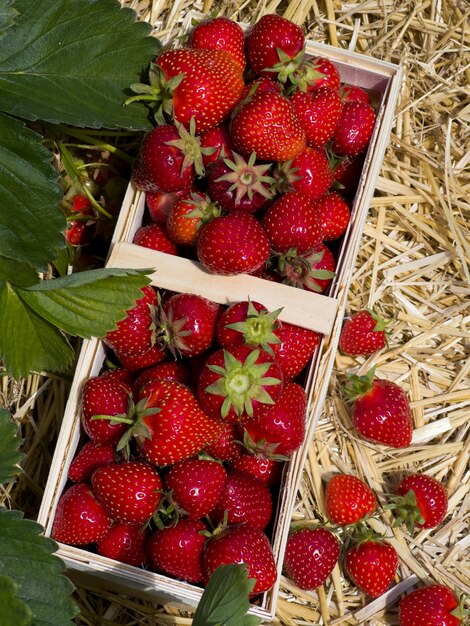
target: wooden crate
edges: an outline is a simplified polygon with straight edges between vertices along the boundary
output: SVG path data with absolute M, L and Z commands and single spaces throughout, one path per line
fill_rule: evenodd
M 319 331 L 323 336 L 307 375 L 306 386 L 309 402 L 306 435 L 303 445 L 286 465 L 277 510 L 272 543 L 279 575 L 276 585 L 249 611 L 265 620 L 272 620 L 275 613 L 284 551 L 289 529 L 290 520 L 310 441 L 323 406 L 336 351 L 350 282 L 365 222 L 393 122 L 393 116 L 401 82 L 400 67 L 340 49 L 308 41 L 307 54 L 326 56 L 338 66 L 342 81 L 374 91 L 378 101 L 376 126 L 368 149 L 360 182 L 352 209 L 352 218 L 342 243 L 338 260 L 337 273 L 327 297 L 245 275 L 224 277 L 209 274 L 196 262 L 142 248 L 131 243 L 135 232 L 141 226 L 145 208 L 145 194 L 139 191 L 130 183 L 117 224 L 107 265 L 112 267 L 151 268 L 153 285 L 179 292 L 197 293 L 220 303 L 226 304 L 248 298 L 261 302 L 271 310 L 283 307 L 280 319 Z M 60 545 L 59 554 L 77 577 L 92 577 L 99 584 L 164 602 L 196 606 L 202 593 L 199 587 L 120 563 L 76 547 Z M 46 535 L 50 535 L 58 499 L 66 484 L 68 467 L 75 454 L 80 436 L 80 395 L 83 384 L 90 377 L 98 374 L 104 361 L 105 352 L 101 341 L 95 339 L 84 342 L 77 367 L 38 520 L 45 528 Z

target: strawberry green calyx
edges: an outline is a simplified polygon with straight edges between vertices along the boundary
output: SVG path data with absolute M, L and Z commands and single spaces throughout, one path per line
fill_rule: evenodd
M 263 71 L 275 74 L 278 81 L 284 84 L 290 79 L 292 81 L 302 62 L 305 57 L 305 49 L 303 49 L 296 55 L 292 57 L 279 47 L 276 49 L 279 60 L 279 62 L 269 68 L 265 68 Z
M 284 254 L 278 255 L 276 259 L 271 259 L 270 264 L 277 263 L 277 271 L 284 278 L 283 283 L 300 288 L 304 288 L 321 294 L 323 290 L 317 281 L 331 280 L 335 276 L 335 272 L 325 269 L 317 269 L 315 266 L 322 261 L 325 253 L 323 249 L 318 252 L 314 252 L 309 255 L 298 255 L 294 247 Z
M 277 319 L 283 308 L 272 311 L 262 309 L 257 311 L 250 299 L 248 301 L 248 307 L 245 321 L 236 322 L 226 325 L 226 328 L 240 332 L 243 336 L 244 340 L 247 345 L 255 347 L 258 346 L 273 356 L 272 344 L 277 344 L 281 341 L 274 331 L 279 327 L 279 323 Z
M 173 107 L 172 100 L 174 91 L 181 83 L 185 77 L 185 74 L 179 74 L 167 80 L 163 71 L 156 63 L 152 63 L 149 72 L 149 84 L 141 83 L 135 83 L 129 86 L 136 95 L 129 98 L 124 102 L 124 106 L 137 101 L 142 101 L 148 103 L 149 108 L 153 109 L 154 113 L 154 117 L 158 125 L 167 123 L 165 117 L 171 118 L 173 114 Z
M 243 438 L 243 442 L 240 442 L 249 453 L 255 455 L 260 456 L 266 459 L 276 461 L 288 461 L 289 457 L 285 455 L 276 454 L 276 448 L 280 445 L 276 443 L 269 443 L 262 439 L 256 443 L 251 437 L 247 430 L 245 428 Z
M 116 451 L 123 451 L 126 458 L 130 456 L 129 444 L 132 437 L 143 438 L 150 438 L 151 434 L 144 421 L 144 417 L 158 413 L 161 409 L 154 407 L 147 407 L 147 399 L 143 399 L 136 403 L 131 398 L 130 407 L 127 416 L 123 417 L 119 416 L 115 416 L 108 418 L 105 416 L 95 416 L 91 419 L 101 419 L 99 418 L 109 419 L 114 423 L 126 423 L 130 425 L 129 429 L 126 431 L 117 444 Z
M 454 594 L 458 602 L 458 606 L 450 612 L 450 615 L 459 619 L 463 622 L 470 614 L 470 609 L 466 609 L 465 605 L 468 600 L 468 594 L 460 593 L 458 589 L 454 589 Z
M 181 123 L 175 123 L 180 138 L 166 142 L 169 145 L 178 148 L 184 155 L 184 159 L 181 168 L 181 173 L 189 166 L 194 165 L 196 172 L 199 176 L 204 176 L 205 170 L 202 159 L 202 155 L 210 155 L 217 149 L 213 147 L 202 148 L 200 144 L 200 137 L 196 137 L 196 123 L 194 117 L 191 117 L 189 132 Z
M 266 405 L 271 405 L 275 402 L 264 387 L 281 384 L 281 379 L 265 375 L 273 364 L 270 362 L 256 363 L 260 354 L 260 350 L 253 350 L 248 354 L 243 362 L 234 357 L 228 350 L 224 350 L 224 366 L 214 365 L 207 365 L 208 369 L 221 377 L 216 382 L 206 387 L 205 392 L 225 397 L 221 407 L 221 417 L 226 418 L 232 407 L 238 417 L 246 413 L 249 417 L 253 417 L 253 400 Z
M 387 331 L 387 327 L 390 323 L 390 320 L 386 320 L 382 318 L 379 314 L 370 309 L 366 309 L 374 320 L 376 321 L 376 325 L 373 330 L 378 332 L 379 331 Z
M 414 533 L 416 525 L 423 525 L 425 521 L 418 506 L 415 492 L 411 490 L 403 496 L 390 496 L 390 503 L 384 506 L 384 510 L 391 510 L 395 513 L 396 517 L 393 527 L 397 527 L 403 524 L 405 524 L 410 534 Z
M 266 163 L 255 165 L 256 159 L 256 153 L 252 152 L 247 162 L 239 153 L 232 152 L 233 156 L 233 160 L 226 158 L 224 162 L 231 171 L 217 178 L 215 182 L 225 181 L 231 183 L 228 191 L 236 191 L 235 199 L 235 203 L 239 203 L 245 195 L 251 200 L 256 192 L 268 200 L 274 197 L 274 192 L 272 188 L 275 182 L 274 178 L 265 174 L 273 164 Z
M 358 398 L 363 396 L 373 390 L 373 381 L 375 374 L 375 366 L 364 375 L 360 376 L 353 374 L 348 375 L 349 382 L 343 389 L 343 391 L 347 401 L 352 403 Z
M 199 221 L 197 226 L 198 230 L 202 225 L 207 223 L 220 216 L 221 214 L 221 210 L 216 203 L 212 201 L 208 195 L 201 197 L 201 195 L 197 193 L 192 193 L 189 199 L 184 200 L 186 204 L 195 206 L 193 207 L 195 208 L 184 216 L 186 218 L 197 218 Z
M 310 63 L 303 62 L 298 64 L 298 65 L 295 69 L 289 76 L 290 81 L 299 91 L 306 92 L 310 86 L 320 79 L 324 78 L 325 74 L 317 70 L 315 66 Z

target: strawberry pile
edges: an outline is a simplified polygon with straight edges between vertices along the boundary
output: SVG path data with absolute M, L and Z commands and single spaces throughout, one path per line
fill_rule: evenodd
M 399 562 L 398 553 L 388 540 L 375 532 L 365 523 L 367 518 L 377 513 L 376 495 L 369 486 L 356 476 L 342 473 L 333 475 L 327 482 L 324 496 L 329 526 L 294 530 L 287 541 L 284 565 L 287 574 L 300 589 L 311 590 L 322 585 L 340 559 L 340 544 L 337 536 L 343 536 L 345 547 L 341 561 L 344 573 L 364 593 L 373 598 L 380 596 L 386 591 L 395 576 Z M 398 483 L 395 496 L 389 496 L 390 503 L 383 508 L 395 510 L 397 516 L 395 525 L 407 524 L 410 533 L 417 529 L 437 527 L 446 517 L 448 505 L 447 495 L 444 486 L 432 477 L 424 474 L 409 474 Z
M 375 113 L 366 90 L 342 83 L 338 69 L 328 58 L 307 56 L 304 38 L 301 28 L 279 15 L 265 14 L 246 34 L 237 23 L 222 16 L 204 21 L 193 28 L 184 46 L 163 51 L 151 66 L 149 84 L 132 85 L 136 94 L 127 101 L 144 100 L 158 124 L 143 140 L 133 168 L 134 185 L 146 192 L 147 220 L 135 234 L 134 243 L 149 248 L 198 260 L 209 272 L 227 275 L 246 273 L 321 293 L 327 290 L 334 275 L 339 243 L 350 222 L 351 201 L 356 191 L 364 157 L 374 128 Z
M 304 371 L 319 343 L 319 334 L 278 320 L 279 311 L 268 311 L 262 304 L 248 300 L 223 307 L 197 295 L 164 292 L 148 285 L 135 305 L 103 340 L 108 352 L 105 369 L 84 383 L 81 394 L 81 443 L 68 471 L 69 484 L 59 499 L 51 537 L 66 544 L 83 546 L 104 556 L 203 586 L 220 564 L 245 562 L 256 581 L 253 597 L 271 588 L 277 576 L 271 544 L 277 500 L 284 464 L 303 442 L 308 398 L 302 384 Z

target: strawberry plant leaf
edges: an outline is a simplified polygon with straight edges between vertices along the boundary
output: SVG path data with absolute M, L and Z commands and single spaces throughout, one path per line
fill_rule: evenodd
M 12 286 L 8 283 L 4 283 L 0 288 L 0 357 L 3 361 L 9 375 L 16 379 L 26 376 L 32 371 L 48 370 L 53 371 L 63 371 L 69 365 L 73 358 L 74 352 L 64 335 L 60 331 L 23 304 Z
M 10 481 L 21 471 L 18 465 L 24 455 L 18 451 L 21 441 L 17 436 L 16 432 L 17 430 L 15 425 L 11 420 L 10 413 L 5 409 L 0 409 L 0 485 Z
M 45 270 L 49 261 L 56 257 L 57 249 L 65 246 L 64 232 L 66 225 L 65 217 L 58 207 L 58 203 L 63 195 L 57 183 L 57 174 L 52 164 L 52 154 L 42 143 L 42 137 L 35 132 L 25 127 L 23 123 L 0 113 L 0 119 L 2 140 L 0 146 L 0 257 L 27 263 L 39 270 Z M 6 271 L 2 261 L 2 273 Z M 16 270 L 11 276 L 16 277 Z
M 13 5 L 13 0 L 4 0 L 0 6 L 0 39 L 4 37 L 6 31 L 14 22 L 17 12 Z
M 126 128 L 139 130 L 150 127 L 146 108 L 138 106 L 123 107 L 122 103 L 130 93 L 129 85 L 140 80 L 144 71 L 160 50 L 158 40 L 150 36 L 151 26 L 144 22 L 137 22 L 135 12 L 127 8 L 122 8 L 117 0 L 35 0 L 15 0 L 14 7 L 17 13 L 13 24 L 6 30 L 0 55 L 0 106 L 3 111 L 31 121 L 37 120 L 98 128 Z
M 29 626 L 32 622 L 33 616 L 30 609 L 21 599 L 17 597 L 18 585 L 11 579 L 4 576 L 0 576 L 0 605 L 2 608 L 2 612 L 0 616 L 0 626 L 8 626 L 12 624 L 16 626 Z
M 9 611 L 16 610 L 23 621 L 14 619 L 3 623 L 7 624 L 39 626 L 64 626 L 72 623 L 73 618 L 78 612 L 78 608 L 70 596 L 74 588 L 70 580 L 63 575 L 64 565 L 54 553 L 58 546 L 52 539 L 42 536 L 43 529 L 38 523 L 23 518 L 23 512 L 0 509 L 0 569 L 2 576 L 13 583 L 5 583 L 6 592 L 9 596 L 7 606 Z M 30 609 L 32 621 L 25 621 L 25 611 L 23 604 Z M 4 606 L 2 602 L 0 622 L 4 615 Z M 15 602 L 15 598 L 20 602 Z
M 17 288 L 18 295 L 26 306 L 52 324 L 67 333 L 85 338 L 94 336 L 101 337 L 116 326 L 117 322 L 125 317 L 125 312 L 134 306 L 136 300 L 142 295 L 140 289 L 151 282 L 144 270 L 133 270 L 106 268 L 77 273 L 47 281 L 43 281 L 27 289 Z
M 0 283 L 14 279 L 15 284 L 28 287 L 39 282 L 39 277 L 37 271 L 32 268 L 32 266 L 25 262 L 23 262 L 0 255 Z
M 213 573 L 205 589 L 193 618 L 193 626 L 255 626 L 259 625 L 259 619 L 253 616 L 245 616 L 250 607 L 248 597 L 255 584 L 255 579 L 248 578 L 248 567 L 243 564 L 229 564 L 220 566 Z

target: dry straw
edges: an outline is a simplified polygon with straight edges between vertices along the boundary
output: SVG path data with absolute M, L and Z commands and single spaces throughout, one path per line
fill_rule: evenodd
M 391 539 L 401 558 L 395 586 L 371 603 L 336 568 L 325 585 L 314 592 L 303 592 L 283 578 L 275 625 L 352 624 L 397 625 L 397 598 L 420 581 L 436 581 L 470 593 L 469 475 L 470 335 L 470 233 L 470 132 L 470 5 L 464 0 L 368 0 L 361 2 L 294 0 L 290 2 L 243 0 L 228 2 L 197 1 L 139 0 L 123 2 L 136 10 L 140 18 L 153 23 L 157 35 L 178 34 L 182 20 L 189 10 L 210 11 L 251 23 L 265 13 L 276 12 L 302 25 L 310 38 L 397 63 L 404 67 L 404 79 L 393 132 L 368 218 L 350 292 L 347 313 L 369 306 L 393 321 L 389 347 L 367 360 L 337 357 L 324 413 L 312 440 L 293 517 L 294 524 L 307 526 L 319 522 L 324 511 L 323 482 L 336 471 L 360 475 L 379 495 L 380 502 L 406 471 L 419 470 L 430 474 L 448 486 L 449 514 L 441 528 L 410 535 L 402 528 L 391 529 L 391 514 L 385 513 L 372 525 Z M 0 497 L 33 518 L 37 512 L 69 386 L 68 379 L 35 375 L 18 383 L 0 377 L 0 404 L 10 405 L 25 441 L 24 473 L 16 486 Z M 379 375 L 403 385 L 411 397 L 416 431 L 409 449 L 394 450 L 364 443 L 353 432 L 348 411 L 337 389 L 348 371 L 364 372 L 374 364 Z M 75 593 L 82 610 L 76 624 L 91 626 L 140 625 L 190 625 L 192 614 L 81 584 Z

